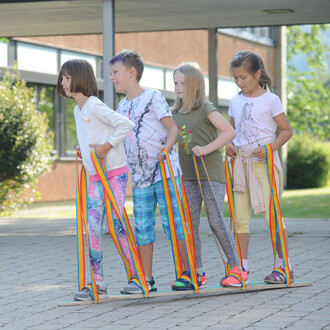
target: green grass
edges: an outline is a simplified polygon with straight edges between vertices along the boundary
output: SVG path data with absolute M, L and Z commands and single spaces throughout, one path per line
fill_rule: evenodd
M 309 189 L 297 190 L 289 190 L 285 191 L 283 196 L 280 201 L 282 214 L 283 218 L 309 218 L 330 219 L 330 187 L 324 188 Z M 75 201 L 70 201 L 68 202 L 44 203 L 36 203 L 20 210 L 19 210 L 7 218 L 42 218 L 46 219 L 69 218 L 75 218 Z M 125 205 L 129 216 L 133 217 L 133 207 L 132 198 L 128 197 Z M 227 201 L 225 203 L 224 217 L 229 217 L 229 211 Z M 202 209 L 202 217 L 206 216 L 204 209 Z M 159 216 L 159 211 L 157 208 L 157 216 Z
M 282 214 L 284 218 L 315 218 L 330 219 L 330 187 L 323 188 L 306 189 L 298 190 L 289 190 L 284 192 L 283 196 L 280 201 Z

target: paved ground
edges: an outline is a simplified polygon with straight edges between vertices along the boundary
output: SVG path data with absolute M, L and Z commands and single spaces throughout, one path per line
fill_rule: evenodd
M 290 238 L 290 253 L 297 281 L 315 282 L 313 286 L 260 292 L 193 298 L 159 298 L 147 301 L 143 300 L 107 303 L 98 305 L 75 307 L 57 307 L 57 301 L 71 299 L 76 287 L 75 219 L 56 219 L 48 220 L 25 219 L 0 219 L 0 328 L 9 329 L 173 329 L 330 329 L 330 220 L 291 220 L 286 222 Z M 262 281 L 272 268 L 271 246 L 267 230 L 262 219 L 253 219 L 252 229 L 249 268 L 251 281 Z M 158 288 L 167 289 L 174 276 L 169 247 L 158 222 L 154 261 L 154 275 Z M 205 268 L 210 284 L 217 284 L 224 271 L 220 257 L 206 221 L 201 226 Z M 126 281 L 122 264 L 109 237 L 105 237 L 105 273 L 109 291 L 116 293 L 125 285 Z

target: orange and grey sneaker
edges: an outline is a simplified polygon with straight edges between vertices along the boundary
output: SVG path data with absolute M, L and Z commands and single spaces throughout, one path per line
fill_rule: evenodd
M 229 286 L 238 287 L 242 286 L 241 277 L 245 282 L 245 284 L 248 284 L 249 280 L 248 279 L 248 274 L 243 268 L 242 271 L 239 267 L 235 266 L 229 273 L 226 278 L 222 281 L 222 286 Z
M 198 274 L 198 278 L 201 283 L 200 289 L 206 288 L 207 286 L 207 277 L 204 271 L 202 275 Z

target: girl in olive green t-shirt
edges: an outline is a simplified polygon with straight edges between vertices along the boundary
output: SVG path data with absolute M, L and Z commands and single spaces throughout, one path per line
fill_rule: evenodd
M 200 173 L 201 181 L 208 221 L 212 230 L 217 238 L 228 260 L 231 271 L 242 273 L 247 280 L 247 275 L 241 268 L 234 240 L 219 211 L 219 205 L 223 214 L 225 191 L 225 182 L 223 158 L 220 149 L 235 137 L 235 133 L 230 124 L 206 98 L 204 79 L 201 69 L 197 63 L 187 62 L 182 64 L 174 70 L 174 76 L 175 92 L 177 96 L 176 102 L 172 110 L 174 119 L 180 130 L 186 130 L 184 142 L 180 133 L 178 138 L 179 146 L 179 157 L 191 215 L 195 244 L 196 264 L 199 277 L 202 287 L 207 285 L 207 279 L 202 265 L 201 254 L 201 244 L 199 231 L 202 197 L 193 162 L 192 153 L 197 157 L 197 162 Z M 200 156 L 203 156 L 217 200 L 215 201 L 210 184 L 201 163 Z M 189 284 L 179 279 L 172 285 L 177 288 L 184 287 Z M 187 137 L 190 142 L 187 144 Z

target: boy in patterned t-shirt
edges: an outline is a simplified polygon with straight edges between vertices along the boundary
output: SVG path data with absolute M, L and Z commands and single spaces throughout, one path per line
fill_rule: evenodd
M 155 232 L 155 211 L 158 202 L 161 215 L 162 223 L 166 237 L 170 240 L 170 232 L 166 201 L 163 189 L 159 163 L 164 161 L 165 157 L 162 153 L 163 148 L 168 151 L 173 170 L 176 175 L 176 182 L 181 195 L 180 175 L 181 171 L 177 153 L 174 146 L 177 140 L 178 130 L 166 100 L 160 92 L 152 89 L 143 89 L 139 82 L 142 76 L 144 65 L 140 56 L 133 50 L 123 50 L 109 61 L 110 67 L 110 78 L 117 92 L 124 92 L 126 96 L 118 105 L 118 112 L 131 120 L 135 125 L 131 133 L 125 140 L 125 147 L 131 175 L 133 198 L 133 210 L 135 218 L 135 237 L 141 259 L 151 290 L 156 290 L 154 286 L 155 282 L 152 275 L 153 243 L 156 239 Z M 184 239 L 184 235 L 179 212 L 177 202 L 172 200 L 179 250 L 184 266 L 184 271 L 189 272 L 189 266 Z M 141 293 L 140 289 L 133 280 L 121 293 Z M 173 185 L 169 184 L 170 190 Z

